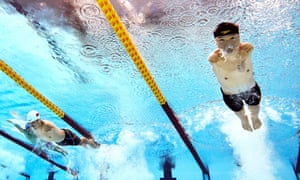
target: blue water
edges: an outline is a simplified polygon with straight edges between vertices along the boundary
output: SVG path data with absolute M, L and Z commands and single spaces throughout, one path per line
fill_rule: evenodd
M 300 46 L 300 2 L 296 0 L 254 1 L 201 1 L 186 0 L 182 1 L 161 1 L 165 15 L 157 22 L 139 24 L 126 21 L 126 26 L 152 75 L 169 104 L 181 121 L 199 155 L 210 171 L 211 179 L 216 180 L 289 180 L 296 179 L 293 169 L 298 155 L 298 138 L 296 134 L 300 124 L 300 62 L 299 58 Z M 202 179 L 202 172 L 129 57 L 100 12 L 87 10 L 94 10 L 91 2 L 83 3 L 80 7 L 82 18 L 88 28 L 86 35 L 65 23 L 64 16 L 53 16 L 53 9 L 29 10 L 30 16 L 25 17 L 8 4 L 0 1 L 0 57 L 29 83 L 91 133 L 102 146 L 97 150 L 80 147 L 64 147 L 70 154 L 65 158 L 53 152 L 48 152 L 50 157 L 58 163 L 79 171 L 79 179 L 124 180 L 152 180 L 163 177 L 162 165 L 162 156 L 171 156 L 174 166 L 172 170 L 173 176 L 180 180 L 191 180 Z M 263 127 L 253 132 L 246 132 L 242 129 L 239 121 L 222 101 L 218 83 L 206 58 L 215 47 L 211 32 L 220 21 L 230 21 L 238 23 L 241 29 L 241 40 L 250 42 L 254 45 L 253 60 L 256 79 L 260 86 L 263 94 L 260 116 L 263 121 Z M 30 175 L 30 179 L 47 179 L 49 171 L 55 171 L 55 179 L 74 179 L 71 175 L 51 165 L 37 156 L 1 136 L 0 139 L 0 179 L 25 179 L 20 172 Z M 24 119 L 28 110 L 35 109 L 40 112 L 41 118 L 52 120 L 58 127 L 71 128 L 41 103 L 1 72 L 0 77 L 0 113 L 1 119 L 0 128 L 13 136 L 29 143 L 14 127 L 4 120 L 11 118 L 10 111 L 16 111 Z M 32 25 L 32 19 L 40 23 L 39 27 Z

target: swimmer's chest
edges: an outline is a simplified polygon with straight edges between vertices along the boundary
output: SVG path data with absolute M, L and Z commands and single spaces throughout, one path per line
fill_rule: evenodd
M 250 59 L 245 60 L 241 60 L 239 59 L 235 61 L 230 61 L 228 60 L 226 61 L 222 59 L 217 62 L 213 64 L 213 69 L 216 74 L 233 74 L 242 75 L 246 73 L 251 73 L 252 71 L 252 64 Z
M 53 128 L 45 126 L 42 126 L 35 130 L 36 135 L 39 137 L 47 138 L 48 139 L 52 139 L 56 134 L 55 130 Z

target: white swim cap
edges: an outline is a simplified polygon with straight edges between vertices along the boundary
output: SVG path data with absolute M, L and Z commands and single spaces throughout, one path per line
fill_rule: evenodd
M 39 112 L 35 110 L 32 110 L 28 112 L 27 117 L 27 121 L 34 121 L 38 119 L 40 119 L 40 117 Z

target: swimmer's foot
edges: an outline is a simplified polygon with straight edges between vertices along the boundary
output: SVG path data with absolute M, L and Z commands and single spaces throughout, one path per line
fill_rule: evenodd
M 262 123 L 260 119 L 258 118 L 252 118 L 252 124 L 254 129 L 257 129 L 261 127 Z
M 100 148 L 100 144 L 95 141 L 93 141 L 94 143 L 93 144 L 93 148 Z
M 251 132 L 252 131 L 253 131 L 249 123 L 248 118 L 245 114 L 244 119 L 241 120 L 243 129 Z
M 93 148 L 100 148 L 100 144 L 98 143 L 93 139 L 88 139 L 88 144 Z

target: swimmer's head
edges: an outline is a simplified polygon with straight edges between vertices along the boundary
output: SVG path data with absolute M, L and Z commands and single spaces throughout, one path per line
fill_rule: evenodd
M 30 122 L 33 121 L 40 119 L 40 115 L 38 111 L 34 110 L 32 110 L 28 112 L 26 120 Z
M 219 36 L 223 36 L 233 34 L 239 34 L 239 26 L 233 23 L 227 22 L 223 22 L 219 24 L 215 29 L 213 33 L 214 34 L 214 38 L 218 37 Z
M 238 25 L 232 23 L 224 22 L 220 24 L 219 24 L 214 31 L 214 35 L 217 47 L 221 50 L 222 54 L 223 57 L 227 57 L 230 58 L 230 56 L 234 56 L 237 54 L 240 44 L 239 29 Z

